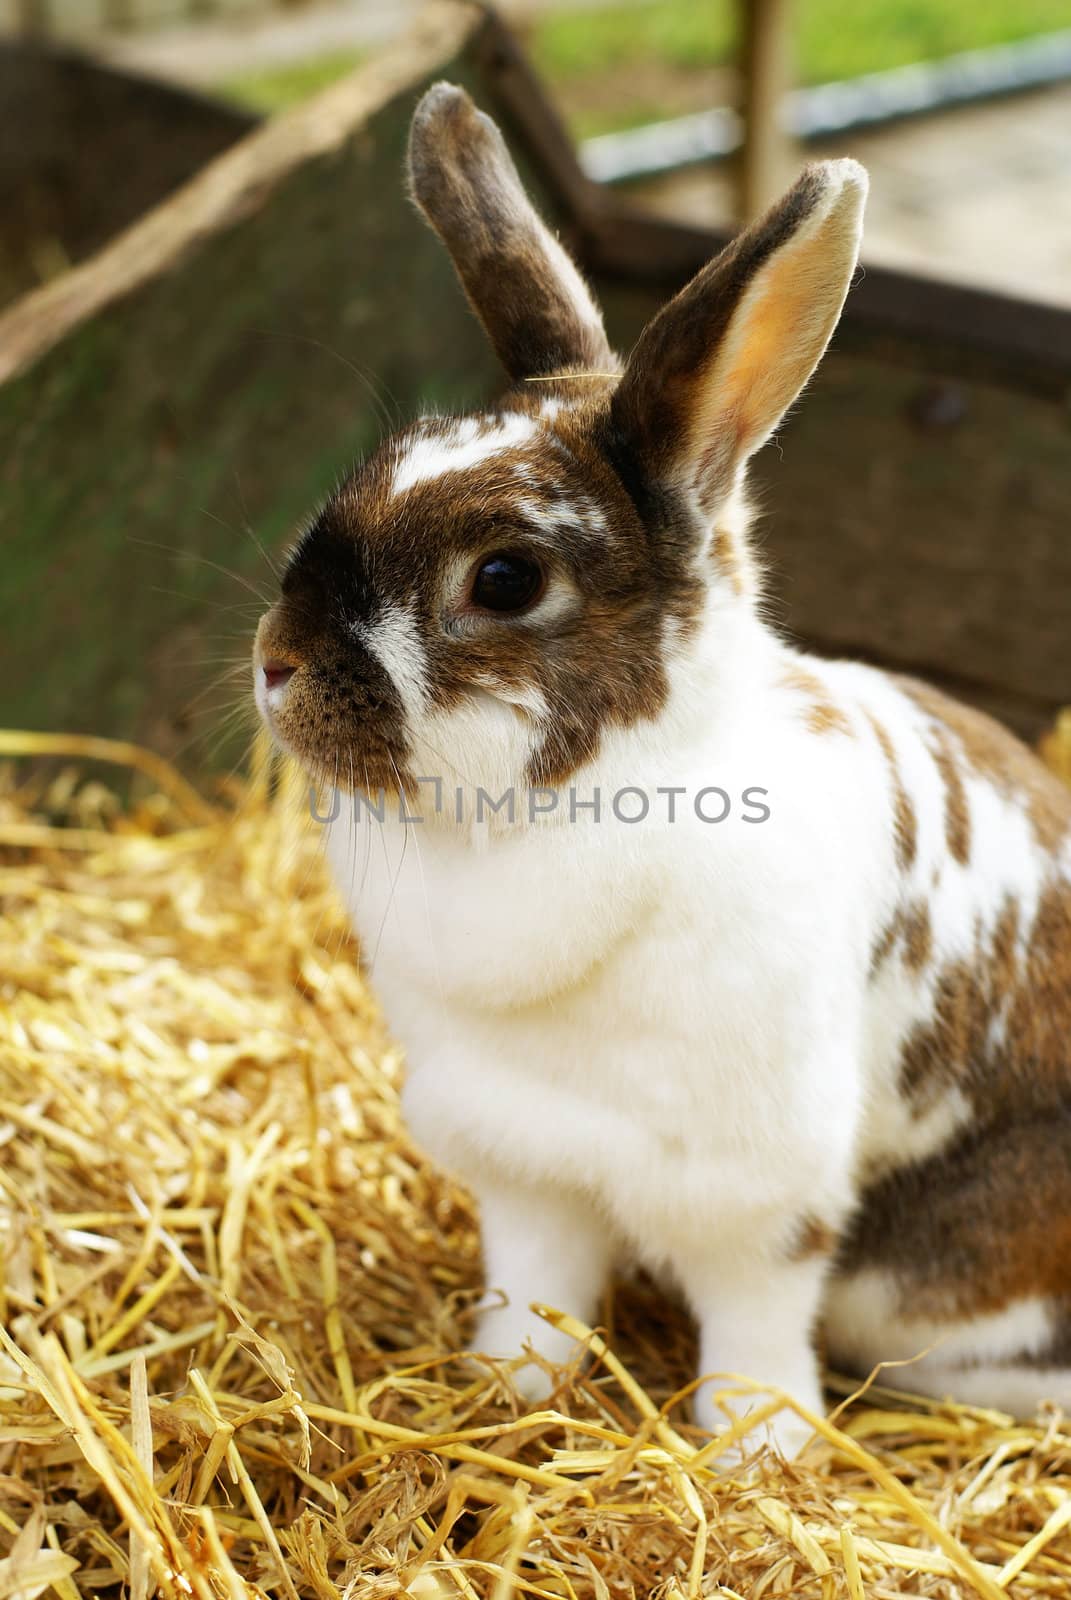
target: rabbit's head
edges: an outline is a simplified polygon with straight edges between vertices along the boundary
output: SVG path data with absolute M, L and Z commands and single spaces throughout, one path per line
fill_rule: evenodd
M 812 166 L 762 220 L 741 235 L 652 320 L 624 364 L 609 349 L 601 317 L 575 265 L 534 212 L 496 126 L 458 88 L 440 83 L 423 96 L 411 126 L 410 167 L 413 196 L 445 244 L 468 295 L 514 385 L 496 409 L 471 416 L 427 416 L 385 442 L 327 502 L 290 554 L 279 600 L 262 620 L 257 641 L 257 703 L 277 738 L 317 776 L 355 790 L 412 791 L 417 779 L 434 775 L 470 785 L 560 784 L 593 757 L 608 732 L 657 722 L 696 637 L 723 616 L 730 649 L 733 617 L 753 607 L 753 586 L 739 511 L 742 470 L 809 379 L 836 324 L 857 257 L 867 177 L 851 160 Z

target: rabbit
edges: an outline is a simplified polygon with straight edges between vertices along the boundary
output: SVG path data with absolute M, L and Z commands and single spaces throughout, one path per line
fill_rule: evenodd
M 463 287 L 513 385 L 498 406 L 468 416 L 425 415 L 386 441 L 331 496 L 297 541 L 255 644 L 256 702 L 277 743 L 341 796 L 325 845 L 390 1021 L 407 1050 L 404 1114 L 426 1151 L 470 1186 L 479 1204 L 487 1286 L 472 1349 L 529 1363 L 516 1376 L 532 1401 L 547 1393 L 547 1367 L 573 1356 L 575 1343 L 531 1308 L 548 1304 L 593 1325 L 611 1266 L 624 1258 L 682 1293 L 699 1323 L 700 1374 L 739 1375 L 792 1398 L 761 1437 L 788 1456 L 798 1453 L 823 1402 L 817 1343 L 848 1372 L 899 1361 L 890 1382 L 1028 1416 L 1043 1401 L 1071 1403 L 1071 795 L 1010 732 L 919 682 L 801 653 L 766 620 L 760 567 L 749 541 L 744 469 L 807 384 L 834 330 L 856 266 L 868 178 L 851 159 L 817 163 L 655 316 L 623 363 L 611 351 L 589 287 L 527 198 L 499 130 L 458 87 L 438 83 L 415 109 L 408 157 L 412 195 L 451 255 Z M 713 1431 L 756 1407 L 755 1394 L 713 1377 L 695 1390 L 695 1423 Z

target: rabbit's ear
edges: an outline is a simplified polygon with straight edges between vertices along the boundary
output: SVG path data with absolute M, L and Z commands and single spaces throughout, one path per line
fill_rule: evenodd
M 579 365 L 586 369 L 616 370 L 599 313 L 574 263 L 538 216 L 524 190 L 499 129 L 460 88 L 441 81 L 423 95 L 412 120 L 409 147 L 409 172 L 413 197 L 451 254 L 463 287 L 508 373 L 517 380 Z
M 647 478 L 692 489 L 709 509 L 731 488 L 737 470 L 768 437 L 813 372 L 836 325 L 857 259 L 868 180 L 864 169 L 852 160 L 839 160 L 810 166 L 768 214 L 738 237 L 651 321 L 640 338 L 612 401 L 613 420 Z

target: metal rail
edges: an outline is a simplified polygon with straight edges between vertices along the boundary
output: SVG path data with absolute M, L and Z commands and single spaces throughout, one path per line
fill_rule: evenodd
M 914 116 L 929 114 L 1071 79 L 1071 29 L 1006 46 L 962 53 L 937 62 L 923 63 L 844 81 L 791 91 L 782 102 L 784 131 L 801 141 L 818 140 Z M 580 146 L 580 162 L 588 176 L 599 182 L 615 182 L 661 173 L 735 154 L 743 142 L 743 120 L 736 110 L 725 107 L 589 139 Z

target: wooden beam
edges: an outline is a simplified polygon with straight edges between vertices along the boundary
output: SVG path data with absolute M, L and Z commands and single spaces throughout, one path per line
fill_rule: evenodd
M 49 24 L 49 10 L 47 0 L 16 0 L 15 13 L 17 33 L 25 38 L 38 39 L 47 35 Z
M 793 174 L 792 143 L 782 123 L 782 106 L 792 81 L 791 0 L 739 0 L 744 137 L 739 159 L 738 218 L 745 225 L 763 212 L 789 182 Z

